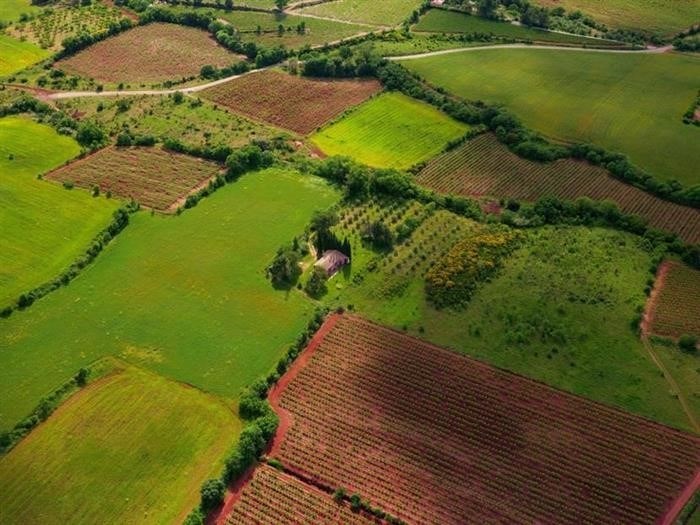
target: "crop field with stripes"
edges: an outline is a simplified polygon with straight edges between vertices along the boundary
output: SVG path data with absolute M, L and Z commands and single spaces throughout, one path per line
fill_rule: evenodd
M 676 262 L 668 262 L 663 284 L 658 293 L 658 297 L 652 313 L 651 326 L 651 331 L 656 334 L 665 336 L 678 337 L 684 334 L 692 334 L 700 337 L 700 271 Z
M 524 159 L 511 152 L 491 134 L 484 134 L 433 160 L 418 175 L 418 182 L 438 192 L 470 196 L 486 196 L 511 198 L 532 201 L 549 194 L 566 199 L 585 197 L 597 200 L 610 200 L 616 203 L 624 213 L 636 214 L 647 220 L 653 227 L 674 233 L 687 242 L 694 243 L 700 242 L 700 211 L 661 199 L 612 177 L 606 170 L 581 161 L 569 159 L 546 163 L 538 163 Z

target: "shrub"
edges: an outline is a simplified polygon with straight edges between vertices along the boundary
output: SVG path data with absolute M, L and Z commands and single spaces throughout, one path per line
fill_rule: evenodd
M 314 268 L 304 288 L 306 292 L 310 297 L 318 299 L 324 295 L 327 291 L 327 287 L 326 283 L 327 277 L 326 273 L 322 268 L 314 267 Z
M 210 479 L 205 481 L 200 490 L 202 509 L 206 511 L 213 509 L 222 503 L 225 491 L 225 484 L 219 479 Z
M 679 339 L 678 344 L 681 350 L 688 352 L 695 352 L 697 349 L 698 341 L 698 337 L 693 335 L 687 334 L 683 334 Z

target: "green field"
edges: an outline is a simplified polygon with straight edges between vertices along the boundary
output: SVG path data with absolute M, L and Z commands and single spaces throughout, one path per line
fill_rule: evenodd
M 0 22 L 11 22 L 19 19 L 21 14 L 32 14 L 40 11 L 40 8 L 31 4 L 31 0 L 2 0 L 2 4 L 0 8 Z
M 594 143 L 609 150 L 626 154 L 632 162 L 645 169 L 658 179 L 669 180 L 675 179 L 688 186 L 700 183 L 700 150 L 697 146 L 700 139 L 700 129 L 682 124 L 681 117 L 697 93 L 700 70 L 700 56 L 672 54 L 641 55 L 557 50 L 497 49 L 469 51 L 402 62 L 407 67 L 432 83 L 462 97 L 503 104 L 523 120 L 525 124 L 554 139 Z
M 35 177 L 60 165 L 79 154 L 80 148 L 72 138 L 57 134 L 54 129 L 46 125 L 36 123 L 28 118 L 11 116 L 0 119 L 0 242 L 3 247 L 0 251 L 0 308 L 7 306 L 21 294 L 54 278 L 74 261 L 89 245 L 94 236 L 110 222 L 112 213 L 120 204 L 116 201 L 90 197 L 89 193 L 77 190 L 69 191 L 53 183 L 39 180 Z
M 10 75 L 46 58 L 50 55 L 50 52 L 39 47 L 29 42 L 24 42 L 16 39 L 4 34 L 0 33 L 0 76 Z
M 465 310 L 435 309 L 426 301 L 423 275 L 456 241 L 485 227 L 443 211 L 425 212 L 416 204 L 386 203 L 382 206 L 356 207 L 345 213 L 337 231 L 341 238 L 347 235 L 353 243 L 353 263 L 350 269 L 335 276 L 329 283 L 326 300 L 330 306 L 353 305 L 354 310 L 383 324 L 406 330 L 412 334 L 553 386 L 684 429 L 691 429 L 680 406 L 630 326 L 638 305 L 642 305 L 652 257 L 639 237 L 611 230 L 550 227 L 528 231 L 523 246 L 504 261 L 504 267 L 490 282 L 481 284 Z M 363 246 L 356 232 L 364 222 L 383 216 L 383 221 L 394 231 L 411 216 L 421 223 L 409 240 L 397 244 L 390 253 L 374 252 Z M 689 386 L 697 368 L 682 362 L 675 372 Z
M 223 457 L 236 439 L 241 424 L 231 408 L 221 401 L 192 388 L 129 366 L 93 383 L 71 398 L 0 461 L 0 519 L 5 524 L 19 524 L 168 523 L 180 522 L 197 502 L 199 487 L 204 480 L 219 473 Z
M 466 125 L 454 120 L 427 104 L 398 93 L 386 93 L 374 98 L 358 107 L 347 116 L 311 136 L 311 141 L 327 155 L 345 155 L 372 166 L 405 169 L 440 153 L 446 144 L 464 134 L 469 129 Z
M 315 306 L 300 294 L 290 294 L 272 289 L 264 271 L 279 246 L 304 230 L 314 210 L 327 208 L 339 197 L 320 180 L 276 169 L 247 175 L 220 190 L 180 216 L 152 216 L 144 211 L 132 217 L 131 223 L 88 269 L 68 286 L 53 292 L 27 310 L 0 321 L 0 384 L 14 386 L 0 398 L 0 429 L 6 429 L 30 412 L 41 397 L 73 375 L 81 366 L 105 355 L 113 355 L 223 396 L 237 397 L 241 388 L 268 371 L 305 325 Z
M 510 39 L 529 40 L 536 42 L 548 42 L 565 44 L 614 45 L 620 44 L 609 41 L 559 33 L 501 22 L 457 12 L 439 9 L 430 9 L 413 28 L 417 32 L 456 33 L 490 33 L 496 36 Z
M 302 9 L 302 12 L 318 16 L 385 27 L 392 27 L 400 24 L 409 17 L 414 10 L 418 9 L 422 2 L 418 0 L 339 0 L 320 4 Z
M 563 7 L 568 11 L 578 10 L 611 27 L 642 30 L 665 35 L 675 34 L 700 21 L 700 3 L 696 0 L 605 0 L 536 0 L 536 3 L 549 7 Z

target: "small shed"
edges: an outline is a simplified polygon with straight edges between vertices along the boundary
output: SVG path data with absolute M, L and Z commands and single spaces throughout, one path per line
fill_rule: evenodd
M 350 262 L 350 258 L 348 256 L 337 250 L 328 250 L 322 253 L 322 257 L 315 263 L 315 266 L 323 269 L 329 277 L 338 271 L 338 270 Z

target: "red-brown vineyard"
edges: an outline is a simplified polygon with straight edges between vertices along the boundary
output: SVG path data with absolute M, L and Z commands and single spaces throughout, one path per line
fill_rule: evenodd
M 675 233 L 688 243 L 700 243 L 700 211 L 663 200 L 614 178 L 605 170 L 582 161 L 568 159 L 547 163 L 538 163 L 523 159 L 511 152 L 491 134 L 484 134 L 435 159 L 425 167 L 418 177 L 418 182 L 438 192 L 469 196 L 486 196 L 534 201 L 543 196 L 552 195 L 566 199 L 585 197 L 597 200 L 612 200 L 626 213 L 641 215 L 653 227 Z
M 283 422 L 270 454 L 281 461 L 286 471 L 329 492 L 339 487 L 360 495 L 364 501 L 412 524 L 509 523 L 669 523 L 700 484 L 700 439 L 695 436 L 592 402 L 434 346 L 354 316 L 332 317 L 270 397 Z M 232 515 L 264 512 L 264 508 L 289 508 L 266 466 L 263 473 L 256 473 L 254 488 L 246 488 Z M 295 498 L 306 500 L 313 497 L 294 490 Z
M 676 338 L 684 334 L 689 334 L 700 336 L 700 272 L 683 264 L 672 261 L 665 261 L 659 271 L 654 291 L 652 294 L 648 308 L 648 331 L 654 334 Z
M 236 80 L 213 87 L 202 92 L 203 96 L 237 113 L 286 129 L 302 134 L 308 134 L 349 108 L 360 103 L 381 90 L 381 84 L 375 80 L 315 80 L 271 70 L 246 75 Z

